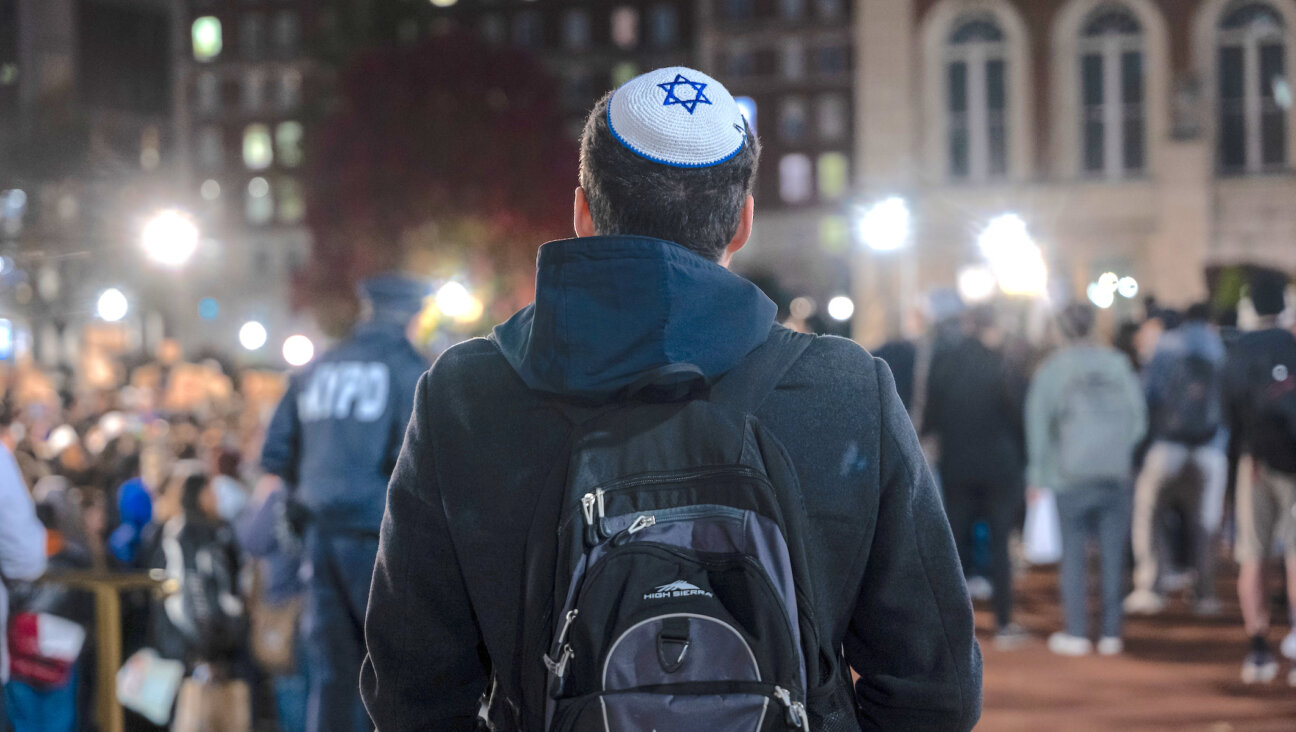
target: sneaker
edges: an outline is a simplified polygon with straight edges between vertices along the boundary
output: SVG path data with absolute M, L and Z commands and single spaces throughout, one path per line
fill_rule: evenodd
M 1296 661 L 1296 629 L 1293 629 L 1281 642 L 1280 649 L 1281 655 L 1290 660 Z
M 1222 603 L 1217 597 L 1205 597 L 1195 601 L 1193 605 L 1193 614 L 1199 617 L 1215 617 L 1220 615 L 1222 611 Z
M 1123 640 L 1119 637 L 1102 637 L 1097 644 L 1097 651 L 1099 655 L 1108 656 L 1120 655 L 1124 651 Z
M 967 586 L 969 594 L 974 601 L 987 601 L 991 599 L 993 595 L 993 588 L 989 580 L 984 577 L 978 576 L 972 576 L 967 579 Z
M 1166 602 L 1164 597 L 1150 590 L 1135 590 L 1126 597 L 1123 604 L 1125 612 L 1132 615 L 1152 615 L 1160 613 L 1165 607 Z
M 1278 671 L 1278 663 L 1273 654 L 1267 651 L 1252 651 L 1246 656 L 1241 672 L 1241 678 L 1244 684 L 1268 683 L 1274 680 Z
M 1000 628 L 996 633 L 994 639 L 994 645 L 997 650 L 1013 650 L 1021 647 L 1027 643 L 1031 638 L 1030 633 L 1016 623 L 1011 623 Z
M 1062 632 L 1055 632 L 1049 636 L 1047 645 L 1050 651 L 1058 655 L 1069 656 L 1084 656 L 1092 653 L 1093 645 L 1089 639 L 1072 635 Z

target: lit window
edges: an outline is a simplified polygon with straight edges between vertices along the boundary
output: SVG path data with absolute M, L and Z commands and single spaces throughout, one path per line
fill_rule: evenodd
M 818 159 L 817 171 L 819 196 L 823 200 L 836 200 L 844 196 L 849 186 L 848 160 L 845 154 L 838 152 L 822 153 Z
M 301 183 L 296 178 L 282 178 L 277 181 L 275 195 L 278 217 L 279 221 L 286 224 L 292 224 L 299 223 L 304 217 L 306 211 Z
M 803 18 L 805 11 L 805 0 L 780 0 L 779 4 L 782 17 L 787 20 L 799 20 Z
M 219 80 L 213 72 L 203 72 L 196 77 L 195 90 L 196 106 L 199 113 L 203 115 L 211 115 L 219 112 L 220 102 L 220 93 Z
M 1255 172 L 1284 168 L 1287 158 L 1287 118 L 1291 103 L 1291 82 L 1285 74 L 1286 55 L 1285 32 L 1282 17 L 1267 3 L 1245 3 L 1223 16 L 1218 31 L 1218 144 L 1220 169 L 1227 172 Z
M 779 162 L 779 181 L 780 197 L 786 203 L 793 204 L 807 202 L 812 194 L 812 182 L 811 161 L 806 155 L 797 153 L 783 156 Z
M 825 94 L 819 97 L 817 105 L 817 124 L 818 136 L 822 141 L 835 142 L 845 139 L 848 133 L 849 117 L 847 102 L 846 98 L 840 94 Z
M 253 113 L 260 111 L 264 103 L 266 82 L 266 73 L 260 69 L 253 68 L 245 72 L 242 79 L 242 105 L 244 112 Z
M 657 4 L 652 10 L 650 17 L 650 41 L 653 47 L 660 49 L 673 47 L 679 43 L 679 18 L 677 9 L 673 4 Z
M 278 88 L 276 96 L 279 109 L 283 111 L 293 111 L 301 104 L 302 74 L 295 70 L 288 70 L 281 73 L 278 79 Z
M 1086 172 L 1115 178 L 1144 168 L 1144 144 L 1145 126 L 1143 57 L 1141 28 L 1136 18 L 1127 10 L 1108 6 L 1095 12 L 1084 26 L 1079 45 L 1082 147 L 1082 168 Z
M 836 20 L 840 19 L 844 16 L 845 8 L 843 0 L 816 0 L 816 8 L 818 16 L 821 20 Z
M 260 56 L 265 46 L 265 19 L 260 13 L 247 13 L 240 18 L 238 40 L 240 52 L 245 58 L 256 58 Z
M 266 124 L 253 124 L 247 126 L 244 132 L 242 153 L 245 166 L 252 170 L 262 170 L 267 168 L 273 163 L 273 152 L 270 131 Z
M 799 97 L 787 97 L 781 100 L 779 110 L 779 136 L 786 142 L 799 142 L 805 138 L 807 127 L 807 108 L 805 100 Z
M 613 86 L 619 87 L 632 79 L 639 74 L 638 66 L 632 62 L 620 62 L 613 67 L 611 74 Z
M 211 61 L 220 55 L 223 46 L 221 21 L 217 18 L 212 16 L 203 16 L 194 20 L 191 28 L 193 52 L 195 60 L 202 62 Z
M 638 42 L 639 29 L 638 28 L 639 18 L 637 9 L 623 6 L 614 10 L 611 16 L 611 36 L 614 43 L 621 48 L 633 48 Z
M 952 178 L 978 180 L 1004 176 L 1007 171 L 1007 49 L 1003 33 L 992 17 L 974 16 L 957 24 L 948 41 L 946 55 L 949 174 Z
M 841 254 L 846 253 L 850 245 L 850 228 L 847 218 L 841 215 L 826 215 L 819 222 L 819 239 L 821 248 L 825 253 L 834 254 Z
M 799 80 L 805 76 L 805 51 L 803 43 L 796 39 L 788 39 L 782 43 L 782 68 L 783 76 L 790 80 Z
M 528 10 L 517 13 L 513 18 L 513 43 L 518 46 L 526 48 L 535 48 L 543 45 L 544 37 L 543 21 L 539 13 L 533 10 Z
M 284 55 L 292 55 L 297 51 L 300 40 L 300 24 L 298 14 L 294 11 L 285 11 L 277 12 L 274 22 L 274 43 L 277 51 Z
M 201 129 L 198 134 L 196 145 L 196 153 L 198 165 L 202 168 L 212 170 L 222 168 L 225 154 L 223 136 L 220 128 L 209 126 Z
M 281 165 L 285 167 L 295 167 L 301 164 L 303 156 L 302 140 L 303 136 L 303 127 L 300 122 L 292 121 L 278 123 L 275 133 L 276 153 Z
M 569 9 L 563 17 L 563 43 L 568 49 L 577 50 L 585 49 L 590 45 L 591 37 L 590 17 L 588 11 L 581 9 Z
M 248 222 L 254 224 L 267 224 L 274 216 L 274 199 L 271 194 L 269 183 L 262 177 L 255 177 L 248 183 L 245 193 L 245 217 Z

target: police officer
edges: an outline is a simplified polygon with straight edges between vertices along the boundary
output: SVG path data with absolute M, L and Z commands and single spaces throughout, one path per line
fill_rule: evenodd
M 302 634 L 309 674 L 307 730 L 342 732 L 371 728 L 359 697 L 358 677 L 364 655 L 363 624 L 388 484 L 411 412 L 416 383 L 428 364 L 407 339 L 407 328 L 422 306 L 427 286 L 403 275 L 386 274 L 361 282 L 362 321 L 351 336 L 290 377 L 288 388 L 269 425 L 261 460 L 262 468 L 289 486 L 297 524 L 302 532 L 308 579 Z

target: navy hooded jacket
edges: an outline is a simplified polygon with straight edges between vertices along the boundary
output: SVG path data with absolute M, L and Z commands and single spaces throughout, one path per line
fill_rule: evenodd
M 678 361 L 696 364 L 712 379 L 726 373 L 769 336 L 776 307 L 751 283 L 671 242 L 639 237 L 591 237 L 547 243 L 539 257 L 536 302 L 496 329 L 493 339 L 470 340 L 446 351 L 419 383 L 414 412 L 390 487 L 366 621 L 368 655 L 361 676 L 362 695 L 378 730 L 472 730 L 493 659 L 516 657 L 527 535 L 536 507 L 536 492 L 560 460 L 571 425 L 555 405 L 556 397 L 603 401 L 647 371 Z M 980 713 L 981 661 L 973 630 L 972 612 L 951 534 L 918 442 L 886 367 L 848 339 L 817 337 L 756 414 L 785 446 L 798 473 L 811 526 L 806 543 L 822 628 L 858 674 L 856 719 L 862 729 L 966 730 L 975 725 Z
M 383 513 L 387 486 L 412 408 L 414 389 L 427 363 L 406 339 L 403 324 L 383 321 L 361 323 L 350 338 L 339 343 L 290 377 L 288 388 L 268 427 L 260 463 L 265 472 L 281 477 L 324 528 L 341 531 L 371 533 L 378 531 Z

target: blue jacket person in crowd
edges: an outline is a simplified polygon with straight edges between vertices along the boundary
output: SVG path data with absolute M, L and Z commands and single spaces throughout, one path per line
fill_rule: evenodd
M 268 428 L 260 464 L 267 473 L 279 476 L 292 491 L 292 512 L 304 528 L 304 551 L 309 573 L 303 622 L 304 651 L 311 670 L 306 729 L 316 732 L 342 732 L 369 728 L 356 686 L 364 648 L 362 628 L 389 476 L 394 468 L 412 408 L 415 386 L 428 365 L 406 337 L 408 325 L 421 308 L 427 289 L 422 283 L 399 275 L 383 275 L 362 282 L 360 292 L 364 315 L 352 335 L 291 376 L 288 388 Z
M 648 72 L 595 104 L 583 131 L 580 176 L 573 212 L 577 238 L 546 243 L 539 252 L 536 301 L 486 337 L 449 348 L 420 382 L 408 434 L 391 482 L 366 622 L 367 656 L 361 677 L 361 693 L 379 731 L 475 729 L 480 699 L 492 673 L 515 664 L 540 664 L 541 658 L 520 648 L 529 530 L 537 510 L 537 488 L 563 460 L 572 424 L 556 404 L 606 404 L 650 372 L 672 364 L 690 364 L 715 381 L 771 337 L 786 337 L 775 325 L 776 306 L 758 288 L 726 268 L 753 228 L 752 189 L 760 147 L 723 86 L 700 72 L 678 67 Z M 888 368 L 848 339 L 816 337 L 754 413 L 791 456 L 809 523 L 805 539 L 821 642 L 860 675 L 853 685 L 843 663 L 831 709 L 809 707 L 812 729 L 967 730 L 980 713 L 981 664 L 965 582 L 936 488 Z M 608 110 L 630 88 L 635 95 L 621 122 Z M 703 105 L 726 105 L 721 122 Z

